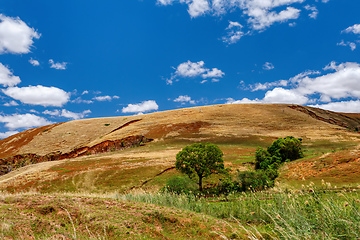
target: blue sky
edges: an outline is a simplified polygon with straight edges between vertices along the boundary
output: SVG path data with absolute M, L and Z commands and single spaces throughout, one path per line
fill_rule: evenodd
M 0 139 L 29 128 L 76 119 L 140 114 L 186 107 L 229 103 L 293 103 L 319 107 L 340 112 L 360 112 L 360 1 L 341 0 L 141 0 L 105 1 L 39 1 L 2 0 L 0 9 Z

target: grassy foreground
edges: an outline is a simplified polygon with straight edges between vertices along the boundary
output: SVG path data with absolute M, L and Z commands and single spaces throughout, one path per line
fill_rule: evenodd
M 51 194 L 29 193 L 15 194 L 0 194 L 0 239 L 360 239 L 360 187 L 349 189 L 327 189 L 326 184 L 318 190 L 311 184 L 300 190 L 276 190 L 244 193 L 229 196 L 227 202 L 222 198 L 202 198 L 192 195 L 178 195 L 170 193 L 153 193 L 139 192 L 120 195 L 116 194 L 103 195 L 95 194 L 65 193 Z
M 233 231 L 230 225 L 224 221 L 212 217 L 183 210 L 155 205 L 114 199 L 114 195 L 64 194 L 45 195 L 37 193 L 28 193 L 24 194 L 0 194 L 0 239 L 218 239 L 219 235 L 215 232 L 224 232 L 226 236 L 231 236 Z
M 268 193 L 245 193 L 238 195 L 230 196 L 229 201 L 219 201 L 219 199 L 197 199 L 193 196 L 183 195 L 177 195 L 169 193 L 149 194 L 129 194 L 120 196 L 121 199 L 134 201 L 138 201 L 188 210 L 213 216 L 219 219 L 223 219 L 229 222 L 236 222 L 238 227 L 234 228 L 233 238 L 236 238 L 245 232 L 248 239 L 360 239 L 360 189 L 352 189 L 348 191 L 343 190 L 335 191 L 327 189 L 321 189 L 317 190 L 311 185 L 302 190 L 293 190 Z M 225 233 L 218 232 L 219 236 L 225 239 L 229 239 Z

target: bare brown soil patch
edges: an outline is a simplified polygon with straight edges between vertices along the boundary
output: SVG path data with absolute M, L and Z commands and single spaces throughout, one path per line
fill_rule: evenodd
M 62 124 L 63 123 L 58 123 L 56 124 L 50 125 L 32 129 L 27 130 L 9 137 L 5 139 L 0 140 L 0 159 L 3 158 L 17 154 L 22 146 L 26 145 L 31 142 L 34 138 L 35 136 L 40 135 L 46 132 L 51 130 L 53 128 Z
M 197 121 L 198 122 L 185 123 L 181 123 L 171 124 L 156 125 L 152 128 L 150 130 L 147 134 L 150 138 L 157 139 L 168 137 L 187 136 L 195 134 L 195 135 L 199 133 L 201 128 L 205 128 L 211 125 L 211 124 L 207 122 Z
M 321 109 L 296 105 L 292 105 L 294 106 L 290 106 L 290 108 L 303 112 L 318 120 L 343 127 L 358 132 L 360 131 L 360 121 L 359 114 L 346 114 L 333 112 Z
M 295 162 L 286 164 L 284 168 L 285 173 L 281 178 L 288 179 L 302 180 L 305 179 L 311 179 L 315 178 L 320 179 L 327 179 L 331 178 L 335 181 L 343 182 L 354 183 L 358 182 L 358 178 L 360 175 L 360 149 L 353 149 L 351 150 L 344 150 L 332 153 L 327 153 L 319 157 L 307 160 L 299 160 Z
M 2 175 L 12 171 L 13 170 L 26 165 L 42 162 L 59 160 L 78 157 L 88 155 L 92 155 L 106 152 L 124 150 L 135 146 L 139 146 L 146 143 L 151 141 L 151 139 L 148 139 L 143 136 L 131 136 L 126 138 L 118 140 L 112 141 L 108 140 L 91 147 L 82 147 L 74 150 L 69 153 L 64 153 L 58 152 L 52 153 L 42 156 L 35 154 L 27 154 L 17 155 L 4 159 L 0 159 L 0 175 Z

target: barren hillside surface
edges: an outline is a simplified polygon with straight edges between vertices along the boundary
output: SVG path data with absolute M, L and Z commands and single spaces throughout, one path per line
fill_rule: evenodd
M 274 137 L 291 135 L 312 140 L 325 139 L 338 140 L 356 135 L 356 133 L 341 131 L 345 128 L 316 119 L 307 113 L 292 109 L 290 105 L 268 104 L 234 104 L 230 105 L 222 105 L 199 107 L 161 112 L 137 116 L 123 117 L 115 117 L 78 120 L 28 130 L 0 141 L 0 158 L 5 158 L 17 154 L 32 153 L 42 155 L 58 151 L 64 153 L 83 146 L 93 146 L 107 140 L 115 140 L 137 135 L 142 135 L 155 141 L 174 140 L 192 140 L 196 141 L 207 140 L 218 140 L 245 139 L 251 136 L 268 137 Z M 321 118 L 334 120 L 347 126 L 351 127 L 357 123 L 360 127 L 360 119 L 353 117 L 327 111 L 305 107 L 301 109 L 310 109 Z
M 296 105 L 276 104 L 231 104 L 189 108 L 134 116 L 77 120 L 28 130 L 0 141 L 0 165 L 6 174 L 0 177 L 0 188 L 9 190 L 20 189 L 24 190 L 35 189 L 42 191 L 105 191 L 125 190 L 155 185 L 161 187 L 168 176 L 177 173 L 173 168 L 176 154 L 182 147 L 193 142 L 206 141 L 219 144 L 224 153 L 225 165 L 235 170 L 245 170 L 252 166 L 257 146 L 268 146 L 274 140 L 280 137 L 293 136 L 303 139 L 306 157 L 304 161 L 316 162 L 325 154 L 330 159 L 334 159 L 335 168 L 345 167 L 336 163 L 343 163 L 345 158 L 350 159 L 346 169 L 357 166 L 360 135 L 357 131 L 360 127 L 360 120 L 356 114 L 341 114 L 313 108 Z M 288 166 L 284 179 L 299 179 L 332 175 L 326 172 L 334 169 L 324 168 L 321 174 L 314 174 L 320 167 L 316 164 L 305 164 L 307 170 L 299 172 L 301 161 Z M 348 171 L 355 182 L 358 170 Z M 60 160 L 69 156 L 80 156 L 82 157 Z M 48 160 L 52 162 L 27 165 Z

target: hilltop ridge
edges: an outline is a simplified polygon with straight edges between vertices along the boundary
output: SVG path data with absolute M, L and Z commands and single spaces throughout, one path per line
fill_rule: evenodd
M 333 150 L 346 146 L 360 146 L 360 135 L 357 131 L 360 127 L 360 117 L 356 114 L 343 114 L 310 107 L 288 104 L 228 104 L 187 108 L 141 115 L 87 119 L 78 120 L 50 125 L 32 129 L 22 132 L 0 141 L 0 176 L 0 186 L 3 182 L 5 187 L 34 183 L 33 180 L 23 182 L 24 175 L 31 175 L 30 179 L 46 180 L 42 172 L 51 179 L 57 179 L 61 176 L 62 181 L 68 178 L 79 182 L 76 188 L 84 184 L 80 179 L 102 179 L 106 171 L 114 171 L 125 175 L 119 184 L 130 188 L 137 185 L 143 186 L 156 176 L 172 170 L 176 153 L 185 145 L 195 142 L 211 142 L 222 145 L 225 156 L 226 164 L 236 169 L 244 169 L 243 164 L 251 164 L 252 154 L 258 146 L 268 146 L 274 140 L 280 137 L 292 136 L 303 139 L 304 146 L 317 149 L 316 152 Z M 146 167 L 149 175 L 143 174 L 137 181 L 124 183 L 128 174 L 132 177 L 136 174 L 132 171 L 140 171 Z M 343 152 L 343 156 L 349 156 L 354 162 L 357 158 L 351 158 L 353 152 Z M 32 165 L 21 171 L 13 171 L 27 165 Z M 302 176 L 289 172 L 287 176 Z M 39 166 L 34 163 L 50 162 Z M 333 157 L 336 161 L 343 158 Z M 16 183 L 9 182 L 11 177 Z M 25 169 L 32 169 L 36 172 L 29 171 Z M 55 165 L 64 167 L 54 168 Z M 295 165 L 292 169 L 299 169 Z M 318 153 L 313 156 L 319 157 Z M 70 160 L 75 158 L 80 160 Z
M 230 139 L 241 139 L 253 136 L 260 136 L 277 137 L 285 134 L 312 139 L 327 137 L 333 135 L 333 131 L 342 130 L 360 130 L 360 117 L 355 114 L 343 114 L 305 106 L 282 104 L 230 104 L 228 105 L 215 105 L 180 109 L 134 116 L 85 119 L 59 123 L 32 129 L 22 132 L 5 139 L 0 140 L 0 159 L 22 154 L 37 154 L 43 156 L 50 153 L 69 153 L 75 149 L 83 147 L 92 147 L 108 140 L 113 141 L 139 135 L 155 141 L 173 140 L 177 141 L 184 140 L 197 141 L 201 139 L 211 141 L 233 141 Z M 348 135 L 353 132 L 343 134 Z

